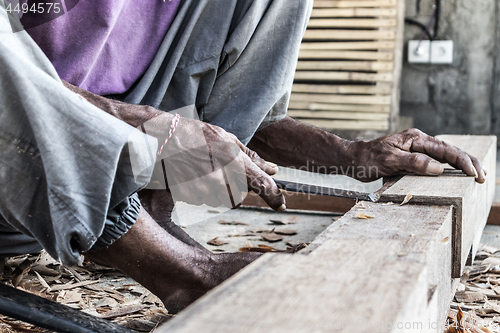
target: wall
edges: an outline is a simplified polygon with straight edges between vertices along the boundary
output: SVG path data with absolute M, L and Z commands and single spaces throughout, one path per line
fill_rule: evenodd
M 407 41 L 413 39 L 419 40 L 423 30 L 413 25 L 405 24 L 405 47 L 401 89 L 401 116 L 413 118 L 414 126 L 432 135 L 445 133 L 456 134 L 500 134 L 500 61 L 499 57 L 500 53 L 500 25 L 497 18 L 499 4 L 494 0 L 441 0 L 440 28 L 437 39 L 444 40 L 450 39 L 454 41 L 454 61 L 452 65 L 416 65 L 407 63 Z M 434 0 L 406 0 L 406 15 L 427 24 L 432 14 Z

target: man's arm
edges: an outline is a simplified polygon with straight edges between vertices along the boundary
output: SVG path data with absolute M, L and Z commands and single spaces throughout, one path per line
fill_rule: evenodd
M 289 117 L 285 118 L 257 132 L 247 147 L 257 152 L 263 159 L 285 166 L 299 168 L 312 172 L 335 174 L 345 174 L 363 181 L 370 181 L 385 176 L 394 175 L 403 172 L 411 172 L 422 175 L 439 175 L 444 171 L 443 166 L 438 162 L 447 163 L 456 168 L 461 170 L 469 176 L 475 176 L 477 181 L 482 184 L 485 180 L 485 174 L 478 160 L 457 148 L 415 129 L 382 137 L 374 140 L 353 142 L 322 130 L 299 122 Z

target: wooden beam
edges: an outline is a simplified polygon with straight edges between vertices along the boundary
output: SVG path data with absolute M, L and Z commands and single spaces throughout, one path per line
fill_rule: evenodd
M 496 136 L 462 136 L 444 135 L 439 138 L 458 147 L 479 159 L 484 168 L 488 170 L 486 184 L 477 184 L 473 177 L 467 177 L 462 173 L 452 169 L 439 177 L 405 176 L 383 194 L 381 200 L 388 201 L 401 202 L 411 192 L 412 196 L 411 203 L 429 205 L 450 205 L 454 207 L 452 277 L 457 278 L 461 276 L 470 253 L 473 259 L 477 250 L 482 232 L 487 220 L 494 196 L 495 186 L 496 152 Z
M 297 110 L 289 110 L 287 113 L 288 116 L 296 118 L 322 119 L 332 119 L 355 120 L 360 120 L 381 121 L 388 122 L 390 115 L 386 113 L 366 113 L 350 112 L 328 111 L 319 111 Z
M 476 155 L 490 172 L 486 184 L 477 184 L 472 177 L 465 177 L 454 171 L 438 177 L 407 176 L 386 185 L 381 198 L 398 200 L 410 192 L 414 195 L 407 204 L 389 203 L 358 203 L 346 214 L 317 237 L 310 246 L 295 255 L 266 254 L 215 289 L 159 329 L 158 333 L 171 332 L 216 331 L 221 333 L 238 331 L 259 332 L 265 331 L 286 332 L 296 330 L 325 331 L 334 330 L 364 333 L 376 331 L 385 326 L 388 331 L 443 332 L 444 321 L 458 281 L 450 277 L 456 247 L 457 221 L 466 221 L 462 229 L 471 245 L 480 237 L 482 228 L 493 197 L 495 174 L 496 137 L 454 136 L 440 137 Z
M 375 42 L 305 42 L 301 44 L 301 49 L 304 50 L 367 50 L 395 49 L 395 41 L 377 41 Z
M 392 75 L 393 79 L 392 84 L 393 82 L 391 97 L 391 117 L 389 123 L 389 132 L 393 133 L 397 131 L 399 124 L 400 96 L 400 90 L 403 61 L 404 24 L 405 10 L 405 0 L 397 0 L 398 20 L 398 26 L 395 38 L 396 46 L 394 50 L 393 63 L 394 63 Z
M 375 325 L 410 325 L 414 331 L 426 331 L 442 332 L 447 309 L 442 305 L 449 304 L 451 291 L 451 281 L 448 274 L 451 260 L 451 248 L 450 241 L 452 212 L 450 207 L 383 206 L 379 204 L 365 204 L 364 208 L 358 206 L 322 234 L 309 251 L 295 255 L 267 254 L 237 274 L 160 328 L 158 332 L 177 332 L 216 331 L 221 333 L 241 331 L 248 332 L 289 332 L 297 330 L 325 331 L 334 330 L 350 331 L 360 333 L 376 331 Z M 369 220 L 360 219 L 355 216 L 362 213 L 373 214 L 376 218 Z M 429 330 L 429 320 L 434 326 Z
M 349 95 L 339 95 L 317 94 L 295 93 L 291 95 L 290 101 L 297 101 L 318 102 L 327 103 L 350 104 L 358 104 L 381 105 L 390 105 L 390 97 L 381 95 L 373 96 L 361 96 L 357 95 L 353 96 Z
M 339 129 L 362 130 L 375 130 L 386 131 L 389 129 L 389 125 L 387 121 L 374 121 L 352 120 L 333 120 L 311 119 L 301 119 L 301 122 L 317 127 L 324 129 L 331 130 Z
M 299 61 L 297 66 L 297 70 L 351 70 L 374 71 L 389 71 L 393 69 L 393 62 L 383 61 Z
M 373 17 L 382 16 L 389 17 L 397 15 L 397 9 L 393 8 L 331 8 L 321 9 L 315 8 L 317 9 L 313 9 L 311 16 L 313 18 L 352 17 Z
M 393 74 L 385 72 L 381 73 L 375 74 L 352 72 L 331 72 L 309 71 L 297 71 L 295 74 L 295 80 L 312 81 L 348 81 L 371 82 L 392 82 L 393 78 Z
M 394 40 L 396 37 L 396 30 L 388 30 L 384 31 L 380 30 L 352 30 L 330 29 L 307 29 L 304 36 L 304 41 L 313 40 Z
M 496 202 L 494 202 L 491 207 L 490 213 L 489 213 L 488 217 L 487 224 L 492 225 L 500 225 L 500 203 Z
M 386 0 L 370 1 L 366 1 L 360 0 L 362 1 L 340 0 L 314 0 L 314 8 L 349 8 L 372 7 L 393 7 L 397 5 L 397 0 Z
M 383 86 L 377 85 L 336 85 L 314 84 L 294 84 L 292 90 L 293 93 L 313 93 L 336 94 L 365 94 L 369 95 L 374 94 L 383 94 L 387 95 L 391 93 L 391 89 L 390 85 Z
M 282 191 L 285 197 L 287 209 L 302 210 L 316 211 L 340 213 L 342 214 L 348 212 L 356 203 L 354 199 L 341 198 L 317 195 L 310 195 L 306 194 Z M 249 207 L 263 207 L 267 208 L 268 206 L 263 199 L 253 192 L 249 192 L 242 205 Z
M 386 105 L 373 105 L 351 104 L 334 104 L 322 103 L 303 101 L 290 101 L 289 105 L 289 109 L 309 110 L 342 111 L 365 112 L 390 112 L 390 106 Z
M 301 50 L 299 53 L 299 59 L 323 59 L 327 60 L 336 59 L 372 60 L 379 60 L 390 61 L 394 59 L 394 52 L 383 52 L 361 51 L 341 51 L 319 50 Z
M 397 26 L 397 20 L 393 19 L 358 19 L 354 18 L 352 19 L 311 19 L 308 24 L 308 28 L 370 28 L 389 27 L 393 27 Z

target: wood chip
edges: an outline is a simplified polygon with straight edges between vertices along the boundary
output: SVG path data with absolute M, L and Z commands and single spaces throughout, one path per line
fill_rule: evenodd
M 283 240 L 285 238 L 282 236 L 278 235 L 275 233 L 265 233 L 267 234 L 262 234 L 261 237 L 264 241 L 273 242 L 278 242 Z
M 65 266 L 64 269 L 66 270 L 80 282 L 84 281 L 87 279 L 81 275 L 72 267 Z
M 126 306 L 103 313 L 98 316 L 103 319 L 107 319 L 117 317 L 119 317 L 137 312 L 142 310 L 146 308 L 148 306 L 144 304 L 133 304 L 135 305 Z
M 38 279 L 42 285 L 43 287 L 47 288 L 48 291 L 51 291 L 51 289 L 47 282 L 45 280 L 39 273 L 35 271 L 35 273 Z
M 208 241 L 207 244 L 215 246 L 219 246 L 223 245 L 228 244 L 228 243 L 229 242 L 218 239 L 218 237 L 216 237 L 213 239 Z
M 406 204 L 411 200 L 412 196 L 412 191 L 410 191 L 405 197 L 402 203 L 400 204 L 401 206 Z
M 357 215 L 356 213 L 356 218 L 363 219 L 371 219 L 375 218 L 375 216 L 368 214 L 362 213 L 358 213 Z
M 459 292 L 456 292 L 455 297 L 456 301 L 460 303 L 472 303 L 484 301 L 486 299 L 486 295 L 484 293 L 480 292 L 461 291 L 457 291 Z
M 239 249 L 239 252 L 257 252 L 261 253 L 274 252 L 284 252 L 284 251 L 276 249 L 276 248 L 266 245 L 262 244 L 260 244 L 256 247 L 244 247 Z
M 270 221 L 272 224 L 281 225 L 292 224 L 297 223 L 300 219 L 300 217 L 296 216 L 291 216 L 281 219 L 270 219 Z
M 86 280 L 88 281 L 84 281 L 77 283 L 69 283 L 61 285 L 55 285 L 51 286 L 51 291 L 55 291 L 66 290 L 84 286 L 101 282 L 100 280 Z
M 280 230 L 275 230 L 274 232 L 279 235 L 293 235 L 297 234 L 297 230 L 289 229 L 278 229 Z
M 488 264 L 477 265 L 472 267 L 472 268 L 469 272 L 469 276 L 473 276 L 485 273 L 489 271 L 491 267 L 491 264 L 487 263 Z
M 238 221 L 231 221 L 219 220 L 218 223 L 222 225 L 242 225 L 246 226 L 250 224 L 247 223 Z

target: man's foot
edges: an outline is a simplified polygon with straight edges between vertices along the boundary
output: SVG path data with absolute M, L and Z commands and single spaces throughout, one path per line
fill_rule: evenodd
M 175 313 L 183 309 L 210 290 L 259 257 L 260 253 L 238 253 L 214 254 L 187 244 L 171 235 L 157 224 L 142 207 L 137 221 L 131 229 L 113 244 L 106 248 L 98 251 L 90 251 L 85 255 L 91 259 L 116 267 L 147 288 L 161 299 L 170 313 Z

